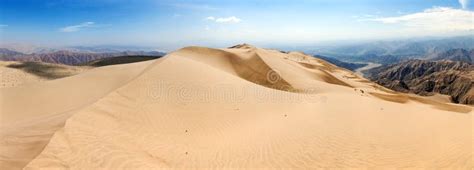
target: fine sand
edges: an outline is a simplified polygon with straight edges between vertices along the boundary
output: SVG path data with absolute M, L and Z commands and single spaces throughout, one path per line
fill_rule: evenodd
M 0 89 L 0 169 L 40 168 L 93 169 L 224 168 L 426 168 L 430 169 L 445 168 L 471 169 L 473 165 L 473 130 L 472 107 L 447 103 L 441 100 L 402 94 L 383 88 L 347 70 L 339 68 L 322 60 L 297 52 L 284 53 L 274 50 L 259 49 L 248 45 L 242 45 L 227 49 L 214 49 L 199 47 L 187 47 L 169 54 L 160 59 L 137 63 L 96 68 L 71 77 L 8 88 Z
M 34 83 L 42 81 L 45 81 L 57 79 L 75 75 L 83 72 L 91 68 L 89 67 L 83 67 L 71 66 L 56 64 L 36 62 L 28 62 L 6 61 L 0 61 L 0 88 L 4 88 L 20 86 Z

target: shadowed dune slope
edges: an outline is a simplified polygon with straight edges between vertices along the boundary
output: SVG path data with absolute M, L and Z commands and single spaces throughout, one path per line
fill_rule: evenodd
M 84 67 L 70 66 L 58 64 L 45 63 L 39 62 L 30 62 L 8 61 L 0 61 L 0 88 L 6 88 L 19 86 L 37 82 L 57 79 L 75 75 L 83 72 L 89 69 L 89 67 Z
M 87 72 L 70 78 L 81 76 L 87 77 L 108 75 L 123 69 L 138 69 L 140 73 L 134 74 L 125 82 L 118 83 L 105 94 L 86 106 L 77 108 L 65 122 L 61 129 L 56 131 L 42 151 L 25 166 L 29 168 L 117 169 L 196 168 L 432 168 L 454 168 L 467 169 L 472 167 L 472 107 L 443 103 L 452 109 L 440 109 L 436 103 L 421 97 L 398 97 L 405 95 L 388 90 L 350 72 L 323 61 L 301 53 L 284 53 L 274 50 L 259 49 L 248 45 L 242 45 L 227 49 L 214 49 L 199 47 L 187 47 L 169 54 L 155 62 L 123 65 L 114 70 L 105 66 L 102 73 Z M 20 102 L 15 98 L 11 104 L 12 110 L 19 106 L 13 102 Z M 52 96 L 50 100 L 64 99 L 64 96 Z M 7 149 L 15 147 L 11 144 Z
M 162 56 L 116 56 L 118 57 L 114 57 L 99 59 L 91 61 L 81 64 L 80 65 L 96 67 L 100 67 L 112 65 L 125 64 L 140 62 L 157 59 L 161 57 Z

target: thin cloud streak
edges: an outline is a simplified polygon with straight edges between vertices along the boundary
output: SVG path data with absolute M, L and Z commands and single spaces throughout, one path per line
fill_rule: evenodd
M 243 20 L 234 16 L 224 18 L 220 17 L 222 18 L 216 18 L 212 16 L 208 16 L 210 17 L 205 18 L 205 20 L 216 21 L 214 22 L 221 23 L 239 23 Z
M 91 27 L 96 23 L 93 22 L 86 22 L 76 25 L 68 26 L 61 28 L 60 29 L 61 32 L 65 32 L 67 33 L 71 32 L 75 32 L 79 31 L 84 28 Z

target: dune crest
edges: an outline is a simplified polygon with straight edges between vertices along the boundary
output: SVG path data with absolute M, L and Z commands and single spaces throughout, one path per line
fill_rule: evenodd
M 126 81 L 116 81 L 111 89 L 95 89 L 102 94 L 74 98 L 78 100 L 91 101 L 62 118 L 53 135 L 44 137 L 45 145 L 25 167 L 27 168 L 119 169 L 188 168 L 458 168 L 463 169 L 472 167 L 472 107 L 443 103 L 443 109 L 438 108 L 427 98 L 404 97 L 400 94 L 379 86 L 349 71 L 304 54 L 296 52 L 283 53 L 276 50 L 262 49 L 245 44 L 223 49 L 214 49 L 202 47 L 186 47 L 157 60 L 140 63 L 106 67 L 37 87 L 34 92 L 53 87 L 67 87 L 72 82 L 79 84 L 83 81 L 90 81 L 90 77 L 117 76 L 124 69 L 136 71 L 127 74 Z M 11 103 L 11 108 L 3 110 L 1 114 L 12 114 L 18 105 Z M 13 156 L 3 154 L 0 160 L 2 165 L 13 162 L 4 158 Z M 52 101 L 57 101 L 65 96 L 50 96 Z M 53 113 L 54 109 L 44 108 L 47 113 Z M 67 108 L 62 108 L 60 113 L 67 113 Z M 5 98 L 9 92 L 0 91 Z M 26 110 L 22 118 L 27 119 L 28 115 Z M 11 140 L 0 143 L 4 147 Z M 47 122 L 37 126 L 47 127 Z M 15 115 L 10 119 L 21 119 Z

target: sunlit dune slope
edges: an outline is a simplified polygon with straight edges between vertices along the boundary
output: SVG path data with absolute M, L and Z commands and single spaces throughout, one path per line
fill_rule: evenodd
M 150 62 L 108 67 L 91 70 L 79 75 L 56 80 L 25 84 L 21 86 L 0 89 L 0 169 L 9 169 L 23 167 L 37 155 L 41 152 L 55 131 L 59 130 L 64 124 L 65 120 L 77 111 L 95 102 L 112 91 L 130 81 L 142 72 Z

